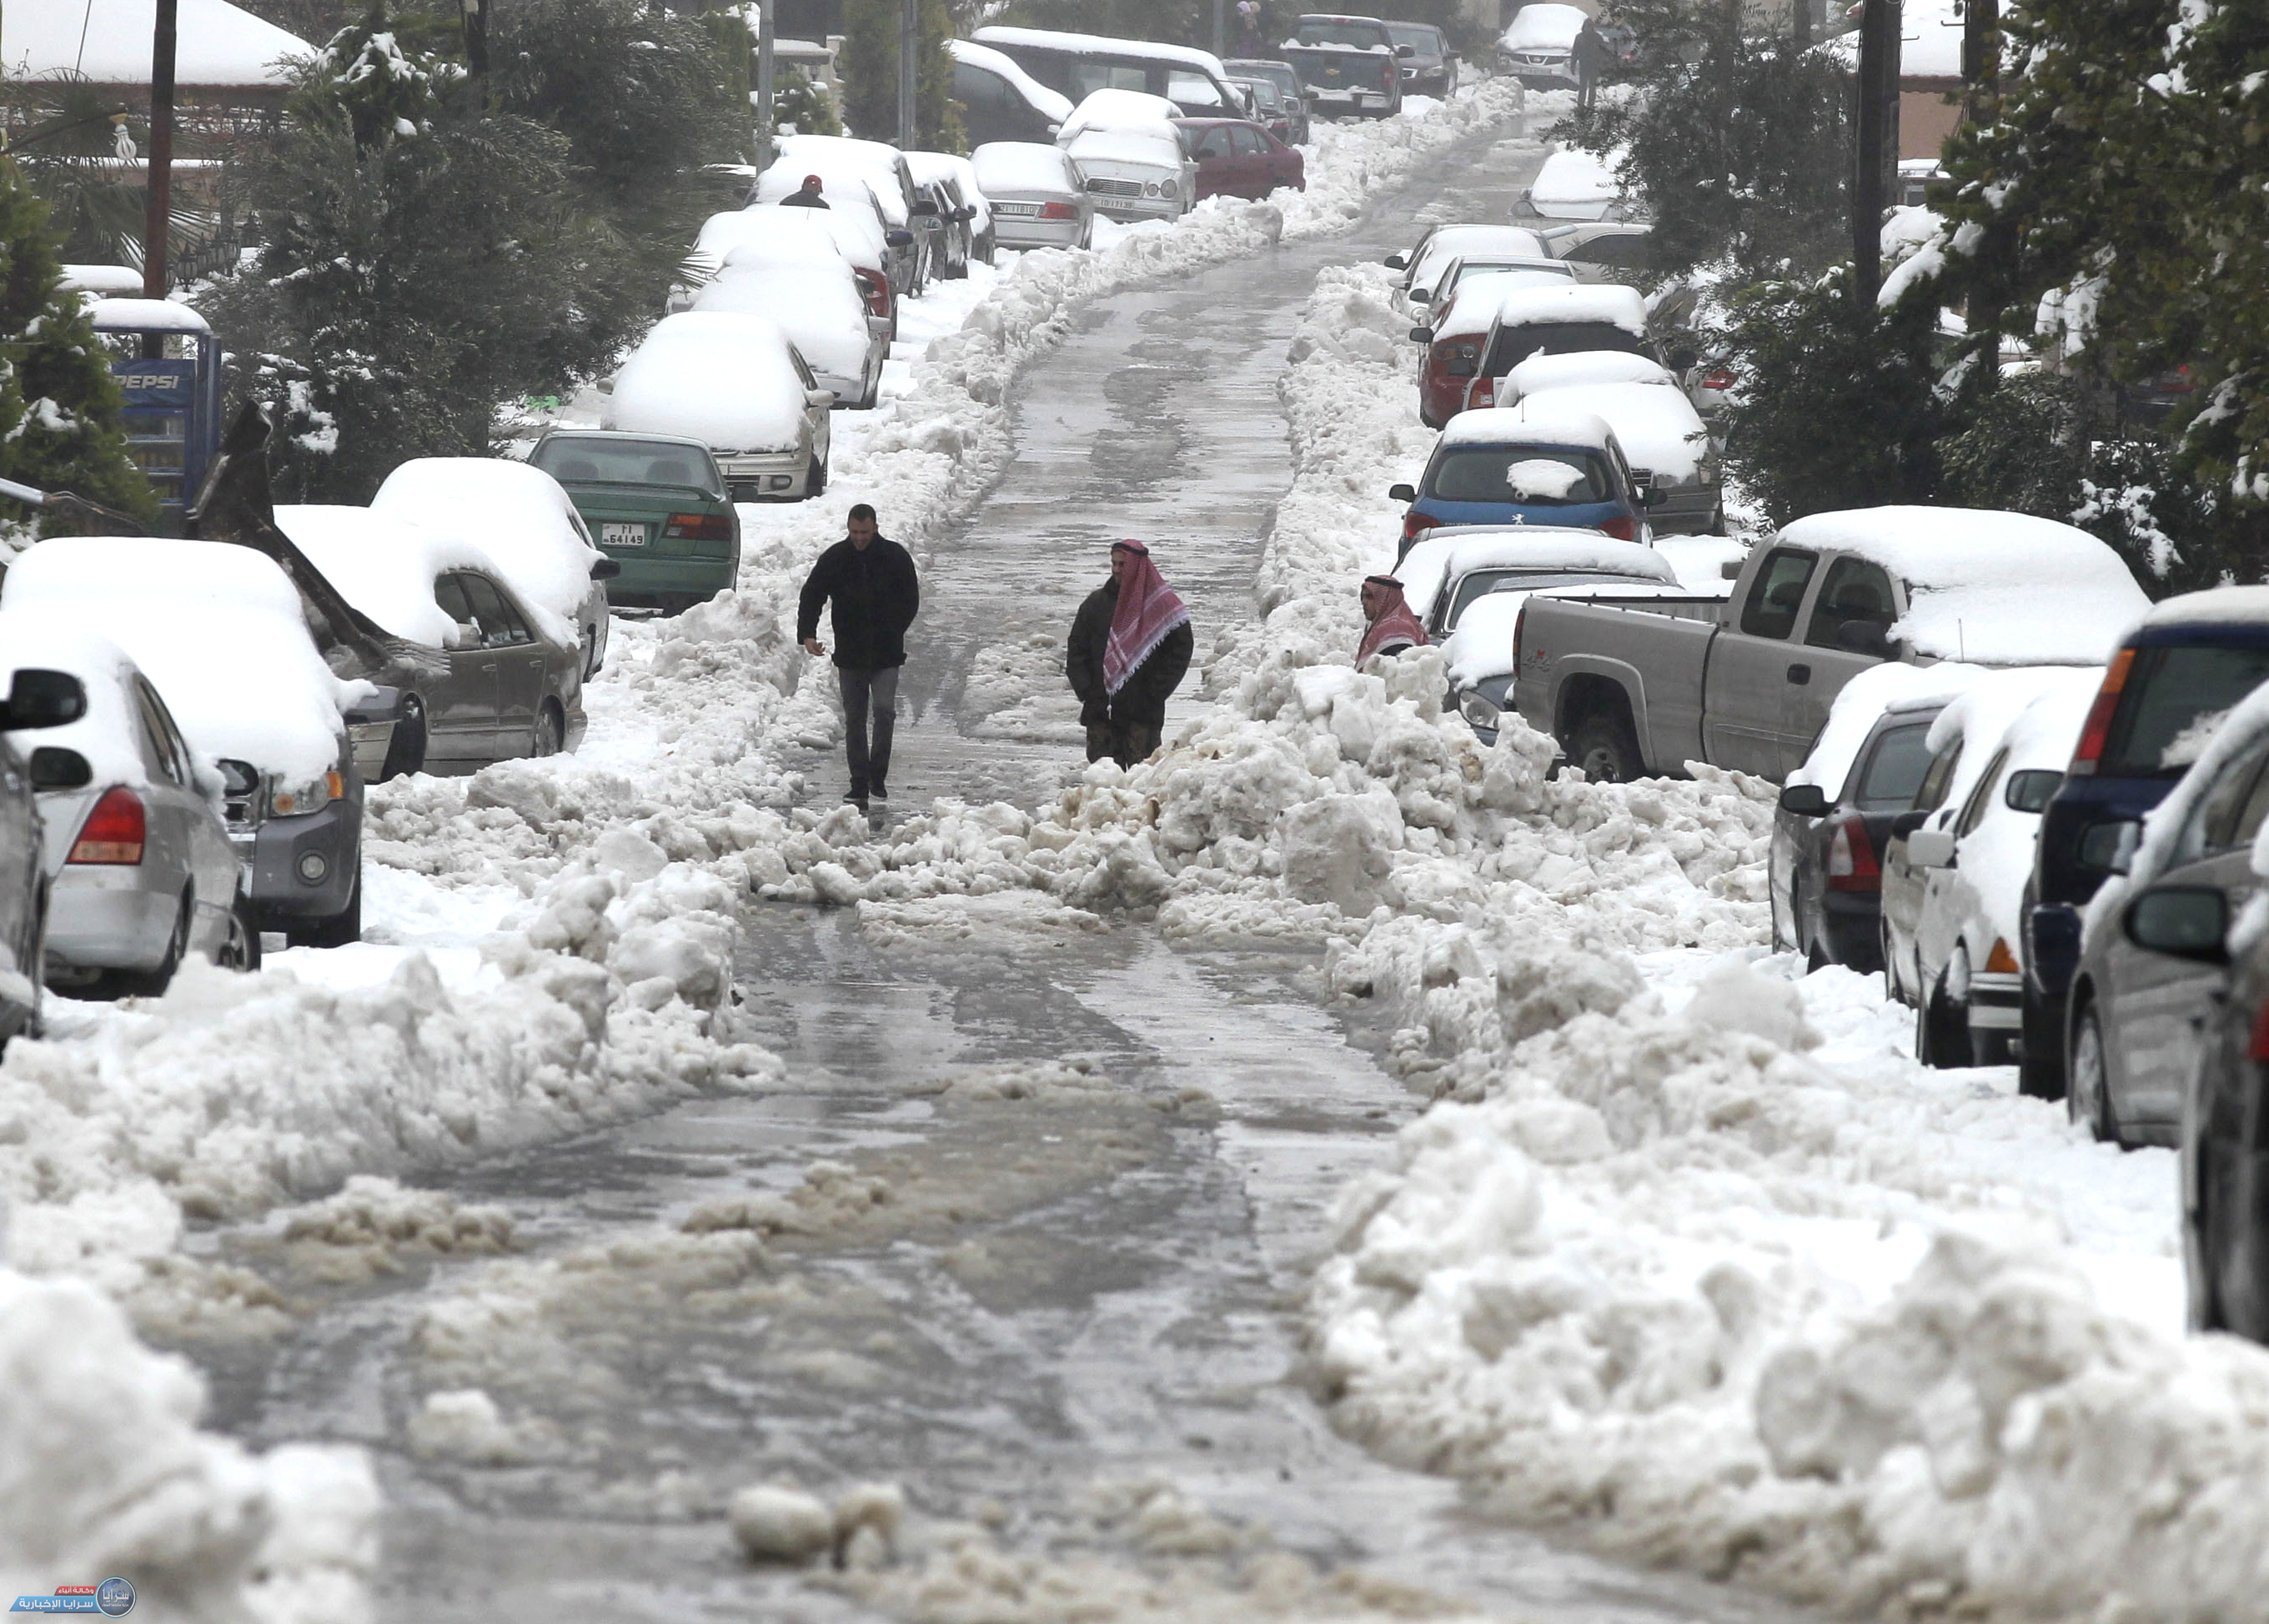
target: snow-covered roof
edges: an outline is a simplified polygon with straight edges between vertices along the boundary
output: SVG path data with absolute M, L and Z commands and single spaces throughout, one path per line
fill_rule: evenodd
M 112 332 L 158 331 L 202 335 L 211 334 L 210 323 L 197 312 L 185 304 L 169 300 L 133 298 L 104 297 L 94 300 L 86 308 L 97 331 Z
M 1513 406 L 1481 409 L 1462 412 L 1452 418 L 1441 435 L 1440 445 L 1448 446 L 1467 444 L 1566 446 L 1594 449 L 1603 448 L 1612 436 L 1608 424 L 1597 416 L 1572 411 L 1532 410 L 1526 403 Z
M 0 72 L 14 78 L 75 72 L 101 84 L 145 85 L 151 81 L 156 0 L 18 0 L 0 9 Z M 315 48 L 303 40 L 224 0 L 179 0 L 175 81 L 181 87 L 283 86 L 290 82 L 287 59 L 312 57 Z
M 1593 414 L 1611 425 L 1630 464 L 1663 479 L 1681 481 L 1694 478 L 1708 444 L 1707 430 L 1682 389 L 1659 381 L 1567 385 L 1522 395 L 1522 402 L 1540 410 Z
M 140 786 L 149 781 L 137 735 L 130 683 L 135 668 L 129 657 L 90 619 L 62 619 L 48 612 L 5 607 L 4 594 L 0 594 L 0 689 L 11 683 L 17 671 L 27 668 L 61 670 L 79 678 L 86 690 L 86 712 L 78 721 L 39 732 L 36 744 L 73 749 L 85 757 L 93 771 L 92 786 L 97 790 L 116 784 Z
M 703 225 L 687 262 L 691 267 L 713 276 L 744 249 L 750 251 L 750 263 L 775 262 L 787 257 L 826 264 L 831 258 L 875 271 L 883 269 L 886 249 L 880 225 L 870 210 L 857 209 L 816 210 L 760 204 L 713 215 Z
M 948 50 L 957 62 L 993 72 L 1011 83 L 1029 104 L 1047 118 L 1059 122 L 1069 116 L 1074 105 L 1068 97 L 1031 78 L 1013 58 L 1000 51 L 971 41 L 955 39 L 946 41 Z
M 1582 9 L 1573 4 L 1531 3 L 1517 13 L 1500 38 L 1502 45 L 1508 49 L 1546 49 L 1571 48 L 1589 18 Z
M 67 263 L 61 265 L 63 289 L 90 293 L 100 298 L 139 296 L 145 284 L 142 271 L 126 265 Z
M 690 311 L 667 316 L 654 328 L 618 373 L 602 414 L 604 428 L 684 435 L 700 439 L 720 454 L 792 451 L 800 442 L 805 407 L 803 388 L 780 328 L 765 318 L 735 313 Z
M 2189 624 L 2269 624 L 2269 586 L 2229 586 L 2180 594 L 2155 603 L 2140 623 L 2143 629 Z
M 2118 556 L 2101 541 L 2071 526 L 2033 516 L 1993 511 L 1917 506 L 1888 506 L 1817 514 L 1794 521 L 1779 532 L 1780 543 L 1842 549 L 1869 558 L 1908 584 L 1910 609 L 1891 631 L 1921 655 L 2000 666 L 2101 662 L 2149 605 Z
M 1075 196 L 1080 185 L 1069 167 L 1069 160 L 1061 148 L 1036 143 L 998 142 L 981 144 L 971 154 L 979 186 L 989 198 L 1031 193 L 1050 197 Z
M 1620 199 L 1622 191 L 1615 175 L 1615 159 L 1574 148 L 1564 148 L 1548 157 L 1528 189 L 1528 197 L 1540 214 L 1548 217 L 1585 217 Z
M 1069 148 L 1075 137 L 1088 131 L 1124 131 L 1158 135 L 1179 144 L 1179 134 L 1173 121 L 1180 116 L 1179 108 L 1167 99 L 1142 92 L 1106 87 L 1094 92 L 1079 103 L 1057 132 L 1057 144 Z
M 56 537 L 36 544 L 11 562 L 0 602 L 8 610 L 97 631 L 125 652 L 156 687 L 196 754 L 208 764 L 228 757 L 302 783 L 336 766 L 343 732 L 341 712 L 359 689 L 335 677 L 314 646 L 299 593 L 279 565 L 261 552 L 229 543 L 123 537 Z
M 1845 782 L 1860 749 L 1878 719 L 1889 710 L 1947 703 L 1989 671 L 1986 667 L 1948 661 L 1920 666 L 1896 661 L 1874 664 L 1849 679 L 1832 704 L 1827 722 L 1804 763 L 1788 775 L 1785 783 L 1818 785 L 1832 801 L 1840 801 L 1846 789 Z
M 1439 274 L 1452 259 L 1493 252 L 1523 257 L 1551 258 L 1540 235 L 1527 227 L 1470 223 L 1440 226 L 1426 236 L 1406 278 L 1412 288 L 1432 291 Z
M 1566 355 L 1537 355 L 1515 365 L 1505 378 L 1510 396 L 1519 397 L 1541 391 L 1578 385 L 1622 383 L 1676 386 L 1678 380 L 1667 369 L 1648 357 L 1624 351 L 1583 351 Z
M 743 249 L 724 272 L 698 292 L 691 308 L 772 317 L 815 370 L 838 379 L 860 379 L 864 373 L 870 337 L 867 325 L 867 307 L 847 268 L 839 261 L 834 267 L 787 263 L 743 265 Z
M 510 586 L 535 613 L 551 621 L 539 630 L 571 648 L 578 643 L 577 616 L 592 590 L 591 569 L 602 556 L 590 544 L 578 510 L 551 475 L 521 461 L 503 458 L 418 458 L 397 466 L 371 500 L 373 512 L 417 525 L 433 534 L 462 537 L 487 554 Z
M 366 507 L 324 505 L 279 505 L 274 510 L 276 524 L 349 602 L 390 633 L 437 650 L 447 647 L 455 624 L 434 600 L 435 578 L 453 569 L 476 569 L 506 579 L 505 573 L 478 545 L 463 535 L 432 530 Z
M 1622 284 L 1562 284 L 1557 285 L 1510 289 L 1498 306 L 1498 320 L 1507 327 L 1564 323 L 1594 323 L 1615 326 L 1643 338 L 1647 333 L 1646 306 L 1637 290 Z
M 1410 548 L 1395 571 L 1409 602 L 1423 617 L 1445 583 L 1477 569 L 1515 569 L 1527 571 L 1582 571 L 1675 583 L 1676 576 L 1664 557 L 1644 545 L 1609 539 L 1597 530 L 1539 526 L 1448 527 L 1430 531 Z
M 1504 296 L 1516 289 L 1566 285 L 1571 279 L 1564 270 L 1559 273 L 1525 269 L 1482 272 L 1459 283 L 1452 293 L 1448 311 L 1436 325 L 1436 338 L 1485 332 L 1493 321 Z
M 972 37 L 980 45 L 1020 46 L 1077 54 L 1129 56 L 1176 63 L 1201 69 L 1216 78 L 1228 77 L 1220 59 L 1210 53 L 1196 48 L 1148 41 L 1139 41 L 989 24 L 977 30 Z

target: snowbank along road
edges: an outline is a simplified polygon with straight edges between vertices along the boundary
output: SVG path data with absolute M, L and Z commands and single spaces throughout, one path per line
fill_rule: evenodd
M 1612 786 L 1549 779 L 1550 742 L 1514 727 L 1489 750 L 1442 710 L 1438 654 L 1356 674 L 1356 579 L 1393 556 L 1387 485 L 1423 458 L 1404 328 L 1377 257 L 1426 218 L 1497 218 L 1539 155 L 1500 89 L 1327 140 L 1303 201 L 1221 208 L 972 281 L 967 312 L 839 443 L 836 491 L 872 498 L 928 567 L 897 788 L 917 814 L 877 839 L 839 808 L 824 677 L 792 648 L 782 613 L 836 513 L 754 509 L 742 593 L 618 635 L 580 756 L 374 794 L 373 939 L 249 979 L 188 973 L 167 999 L 11 1052 L 0 1070 L 0 1175 L 11 1200 L 0 1390 L 33 1397 L 0 1419 L 0 1573 L 34 1589 L 61 1559 L 150 1576 L 145 1592 L 187 1617 L 397 1615 L 874 1617 L 1770 1617 L 1755 1594 L 1634 1576 L 1507 1531 L 1546 1521 L 1593 1547 L 1841 1608 L 1991 1617 L 2247 1617 L 2258 1613 L 2265 1358 L 2251 1347 L 2179 1339 L 2170 1160 L 2083 1145 L 2001 1071 L 1921 1073 L 1876 981 L 1766 956 L 1765 787 L 1729 775 Z M 1197 610 L 1207 668 L 1153 763 L 1079 772 L 1046 653 L 1117 534 L 1145 535 Z M 263 1455 L 196 1429 L 196 1383 L 133 1344 L 118 1305 L 212 1372 L 215 1421 Z M 845 1566 L 809 1577 L 744 1566 L 727 1527 L 754 1548 L 809 1550 L 841 1533 Z M 1164 292 L 1124 290 L 1236 261 Z

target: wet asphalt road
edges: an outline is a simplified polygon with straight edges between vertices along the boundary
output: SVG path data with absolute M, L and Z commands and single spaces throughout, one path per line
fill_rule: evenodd
M 1173 951 L 1142 927 L 1053 939 L 877 940 L 843 913 L 752 906 L 739 983 L 758 1037 L 787 1062 L 783 1083 L 750 1098 L 699 1100 L 625 1129 L 483 1164 L 435 1181 L 459 1201 L 508 1210 L 517 1245 L 503 1258 L 394 1257 L 395 1273 L 327 1281 L 259 1236 L 222 1237 L 222 1252 L 275 1279 L 295 1310 L 292 1330 L 276 1342 L 195 1350 L 215 1378 L 215 1422 L 256 1443 L 332 1437 L 371 1446 L 387 1492 L 381 1616 L 398 1620 L 1198 1616 L 1199 1603 L 1146 1612 L 1129 1598 L 1164 1576 L 1240 1617 L 1278 1616 L 1239 1598 L 1256 1551 L 1293 1551 L 1322 1575 L 1356 1566 L 1497 1617 L 1596 1624 L 1781 1617 L 1751 1598 L 1615 1567 L 1465 1516 L 1452 1485 L 1380 1465 L 1333 1435 L 1296 1380 L 1297 1297 L 1338 1192 L 1423 1104 L 1373 1064 L 1362 1033 L 1315 1003 L 1297 954 Z M 902 807 L 945 794 L 1031 803 L 1078 769 L 1068 697 L 1036 680 L 1116 535 L 1144 535 L 1194 611 L 1201 661 L 1216 629 L 1246 613 L 1253 572 L 1290 469 L 1274 387 L 1294 317 L 1320 265 L 1406 246 L 1419 218 L 1501 219 L 1538 158 L 1533 144 L 1476 143 L 1341 239 L 1291 247 L 1098 306 L 1020 381 L 1016 464 L 963 533 L 926 561 L 926 605 L 905 675 L 894 794 Z M 885 1577 L 841 1589 L 743 1563 L 716 1510 L 734 1488 L 779 1478 L 825 1492 L 876 1478 L 903 1485 L 918 1528 L 965 1522 L 994 1548 L 1061 1573 L 1084 1606 L 1024 1612 Z M 496 1403 L 515 1441 L 484 1462 L 410 1425 L 428 1392 L 478 1387 Z M 1165 1539 L 1126 1517 L 1124 1484 L 1168 1480 L 1227 1532 Z M 685 1231 L 697 1208 L 802 1190 L 789 1228 Z M 802 762 L 822 798 L 839 788 L 839 760 Z

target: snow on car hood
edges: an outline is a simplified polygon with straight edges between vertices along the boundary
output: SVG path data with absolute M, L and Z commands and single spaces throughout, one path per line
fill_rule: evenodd
M 1779 544 L 1841 548 L 1871 559 L 1907 583 L 1909 611 L 1890 631 L 1920 655 L 1999 666 L 2101 663 L 2150 605 L 2126 567 L 2105 543 L 2072 526 L 2020 513 L 1955 508 L 1889 506 L 1811 515 L 1785 526 L 1776 540 Z
M 433 649 L 447 648 L 455 623 L 433 599 L 436 577 L 452 569 L 470 568 L 504 578 L 505 572 L 478 545 L 462 535 L 428 529 L 396 515 L 350 506 L 285 505 L 274 509 L 275 523 L 351 604 L 390 633 Z
M 1787 785 L 1807 784 L 1820 786 L 1832 801 L 1840 801 L 1858 753 L 1878 719 L 1892 705 L 1911 701 L 1952 700 L 1990 671 L 1986 667 L 1949 661 L 1921 666 L 1894 661 L 1874 665 L 1856 675 L 1842 688 L 1831 706 L 1828 720 L 1805 762 L 1786 777 Z
M 883 269 L 886 248 L 880 226 L 870 210 L 861 208 L 817 210 L 758 204 L 712 216 L 704 225 L 685 262 L 695 272 L 713 276 L 743 252 L 768 262 L 792 258 L 817 264 L 838 258 L 866 269 Z
M 1563 355 L 1536 355 L 1519 364 L 1506 375 L 1511 396 L 1520 397 L 1554 388 L 1597 384 L 1676 384 L 1674 375 L 1649 357 L 1622 351 L 1596 351 Z
M 1081 102 L 1058 132 L 1057 144 L 1069 146 L 1075 137 L 1088 131 L 1103 130 L 1138 132 L 1159 137 L 1179 146 L 1178 129 L 1171 121 L 1179 116 L 1179 109 L 1167 99 L 1141 92 L 1107 88 L 1095 91 Z
M 735 313 L 691 311 L 663 318 L 618 373 L 602 416 L 604 428 L 676 435 L 701 439 L 717 453 L 792 451 L 800 445 L 806 410 L 802 388 L 780 328 L 762 317 Z
M 1664 481 L 1684 483 L 1696 479 L 1708 446 L 1707 430 L 1682 390 L 1666 381 L 1582 384 L 1545 389 L 1520 397 L 1540 411 L 1564 410 L 1597 416 L 1611 425 L 1633 469 L 1645 469 Z
M 1066 156 L 1061 148 L 1036 143 L 999 142 L 979 145 L 971 156 L 979 188 L 989 199 L 1032 193 L 1053 198 L 1076 195 L 1077 182 L 1068 173 Z
M 863 376 L 870 342 L 866 308 L 847 270 L 839 265 L 833 273 L 820 268 L 746 267 L 735 262 L 697 295 L 692 309 L 761 315 L 776 311 L 778 324 L 816 371 L 840 380 L 858 380 Z
M 1138 131 L 1090 130 L 1081 133 L 1068 144 L 1068 154 L 1083 166 L 1097 164 L 1125 165 L 1179 175 L 1183 155 L 1179 143 L 1170 138 L 1156 138 Z
M 233 543 L 152 538 L 58 537 L 39 543 L 14 560 L 0 594 L 0 609 L 62 626 L 96 631 L 130 659 L 154 684 L 201 763 L 228 757 L 301 782 L 336 766 L 343 734 L 341 712 L 368 685 L 342 683 L 325 665 L 308 631 L 299 595 L 280 566 L 262 553 Z
M 1623 154 L 1620 152 L 1605 157 L 1578 149 L 1568 148 L 1554 152 L 1545 160 L 1529 190 L 1529 196 L 1540 213 L 1549 216 L 1556 212 L 1548 204 L 1590 207 L 1614 203 L 1622 196 L 1615 172 Z
M 372 511 L 418 525 L 428 532 L 462 538 L 483 550 L 528 607 L 551 623 L 538 629 L 553 640 L 573 648 L 580 640 L 576 618 L 593 593 L 592 568 L 602 556 L 589 543 L 580 516 L 564 490 L 550 474 L 523 462 L 499 458 L 425 458 L 402 463 L 383 483 L 371 502 Z
M 1576 5 L 1561 4 L 1530 4 L 1517 14 L 1501 37 L 1501 45 L 1511 50 L 1570 48 L 1588 19 L 1586 14 Z

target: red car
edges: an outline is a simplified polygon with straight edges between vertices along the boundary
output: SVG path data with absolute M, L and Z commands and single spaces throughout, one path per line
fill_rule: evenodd
M 1198 163 L 1197 199 L 1218 195 L 1260 201 L 1281 187 L 1304 191 L 1304 160 L 1302 154 L 1257 124 L 1242 120 L 1186 118 L 1174 121 L 1181 131 L 1184 148 Z

